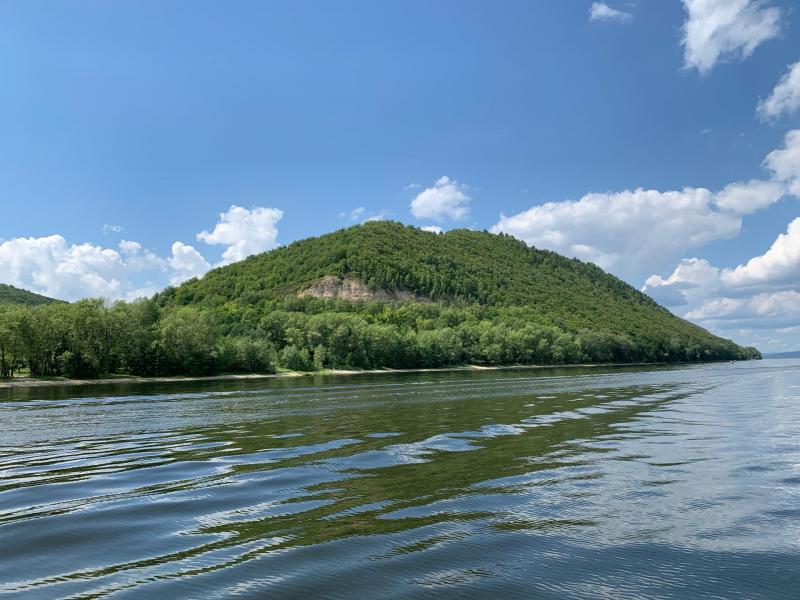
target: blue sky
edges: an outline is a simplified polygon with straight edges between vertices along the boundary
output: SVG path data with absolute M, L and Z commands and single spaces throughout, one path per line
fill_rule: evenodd
M 69 299 L 85 295 L 130 298 L 261 250 L 379 216 L 418 225 L 504 230 L 536 245 L 594 261 L 713 331 L 770 351 L 800 347 L 800 234 L 789 227 L 799 215 L 800 148 L 785 136 L 800 126 L 800 69 L 790 70 L 800 58 L 800 17 L 789 1 L 537 2 L 146 2 L 39 2 L 29 0 L 0 3 L 0 281 Z

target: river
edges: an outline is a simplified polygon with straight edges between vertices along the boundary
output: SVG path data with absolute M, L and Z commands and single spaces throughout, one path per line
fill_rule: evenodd
M 249 381 L 39 388 L 0 390 L 0 592 L 22 598 L 669 598 L 800 598 L 800 360 L 766 360 L 742 363 L 640 368 L 559 369 L 312 377 Z

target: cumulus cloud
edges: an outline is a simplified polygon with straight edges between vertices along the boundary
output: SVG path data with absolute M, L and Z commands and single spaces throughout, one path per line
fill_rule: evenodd
M 800 130 L 793 130 L 786 133 L 784 147 L 773 151 L 768 154 L 764 161 L 764 165 L 773 172 L 773 179 L 785 183 L 789 193 L 800 198 Z
M 686 314 L 687 318 L 700 321 L 736 321 L 735 326 L 740 326 L 743 321 L 750 328 L 764 328 L 787 327 L 797 322 L 800 318 L 800 292 L 792 290 L 771 293 L 766 292 L 757 294 L 751 297 L 741 298 L 722 297 L 709 299 L 696 308 Z
M 142 247 L 140 243 L 124 239 L 120 241 L 119 246 L 120 250 L 127 256 L 133 256 L 137 255 L 142 251 Z
M 428 232 L 439 234 L 443 233 L 443 231 L 442 227 L 434 225 L 430 225 L 428 226 L 423 226 L 421 229 Z
M 788 70 L 774 88 L 768 98 L 759 102 L 757 109 L 758 114 L 764 119 L 769 120 L 774 120 L 784 115 L 790 114 L 800 108 L 800 61 L 790 65 Z
M 177 241 L 171 247 L 172 256 L 166 260 L 172 272 L 170 279 L 170 285 L 177 285 L 188 279 L 201 276 L 211 268 L 210 264 L 206 260 L 193 246 Z
M 172 257 L 165 259 L 144 248 L 136 241 L 122 240 L 117 248 L 108 248 L 88 243 L 70 245 L 61 234 L 35 238 L 16 238 L 0 242 L 0 281 L 49 296 L 70 301 L 87 297 L 101 297 L 109 299 L 131 299 L 141 296 L 150 295 L 162 287 L 151 279 L 160 280 L 167 276 L 176 281 L 200 274 L 209 268 L 204 259 L 195 262 L 190 275 L 186 275 L 188 262 L 176 259 L 174 245 Z
M 169 267 L 168 262 L 151 251 L 144 248 L 138 242 L 122 239 L 118 245 L 124 261 L 129 272 L 136 273 L 151 270 L 163 270 Z
M 786 233 L 780 234 L 766 252 L 732 268 L 718 268 L 702 258 L 683 259 L 668 277 L 650 276 L 642 290 L 686 317 L 723 334 L 735 333 L 742 339 L 749 339 L 751 343 L 769 344 L 772 349 L 800 345 L 800 328 L 792 329 L 800 320 L 800 218 L 796 218 L 788 225 Z M 756 336 L 751 331 L 779 327 L 768 339 Z
M 690 300 L 707 297 L 709 293 L 718 289 L 720 282 L 720 271 L 706 260 L 697 258 L 682 259 L 672 273 L 666 278 L 656 275 L 651 275 L 646 281 L 643 290 L 656 300 L 664 305 L 673 307 L 690 304 Z
M 471 199 L 467 193 L 468 187 L 448 178 L 447 176 L 443 176 L 435 182 L 433 186 L 425 189 L 417 195 L 411 203 L 411 211 L 413 216 L 419 219 L 430 219 L 441 222 L 447 219 L 456 221 L 464 219 L 469 213 L 469 203 Z
M 784 196 L 786 190 L 784 185 L 780 182 L 759 180 L 753 180 L 746 182 L 739 182 L 728 185 L 715 195 L 714 202 L 719 208 L 743 215 L 753 213 L 768 207 Z
M 800 288 L 800 217 L 793 220 L 789 225 L 785 234 L 780 234 L 767 251 L 762 255 L 751 258 L 748 262 L 733 269 L 723 271 L 722 276 L 724 282 L 728 287 L 747 288 L 760 286 L 773 288 L 777 287 L 790 286 Z
M 686 68 L 695 68 L 702 74 L 708 73 L 718 61 L 736 57 L 747 58 L 762 43 L 779 35 L 782 12 L 779 8 L 770 5 L 764 0 L 683 0 L 684 6 L 687 12 L 687 19 L 683 27 L 684 60 Z
M 712 296 L 746 296 L 755 293 L 800 289 L 800 216 L 789 224 L 786 232 L 779 235 L 767 251 L 734 268 L 719 269 L 703 259 L 694 258 L 681 260 L 670 276 L 665 279 L 655 274 L 648 278 L 643 289 L 655 297 L 666 293 L 673 301 L 666 301 L 668 305 L 687 304 L 695 304 Z M 678 296 L 672 292 L 679 292 Z
M 716 211 L 713 206 L 714 195 L 705 188 L 686 188 L 680 191 L 635 190 L 612 193 L 591 193 L 576 201 L 552 202 L 537 206 L 512 216 L 502 215 L 491 231 L 508 233 L 532 245 L 553 250 L 565 255 L 591 261 L 621 277 L 633 280 L 675 263 L 687 250 L 700 247 L 712 241 L 736 236 L 740 231 L 741 219 L 733 213 Z
M 283 216 L 283 211 L 275 208 L 257 207 L 247 209 L 233 204 L 228 211 L 220 214 L 220 219 L 212 231 L 204 231 L 196 235 L 197 239 L 209 244 L 216 244 L 228 246 L 223 253 L 222 264 L 227 264 L 241 260 L 248 256 L 272 249 L 277 246 L 277 223 Z
M 629 22 L 633 20 L 633 15 L 629 13 L 609 7 L 605 2 L 593 2 L 589 10 L 589 21 L 624 22 Z
M 88 297 L 100 297 L 112 300 L 149 296 L 163 288 L 167 282 L 176 285 L 192 277 L 201 276 L 212 267 L 198 250 L 191 245 L 177 241 L 172 245 L 170 255 L 163 257 L 145 248 L 138 242 L 124 239 L 114 248 L 89 243 L 71 244 L 60 234 L 42 237 L 16 238 L 0 242 L 0 282 L 9 284 L 53 297 L 70 301 Z M 233 205 L 227 212 L 220 214 L 220 220 L 211 232 L 205 231 L 198 234 L 197 238 L 210 244 L 222 244 L 228 246 L 222 255 L 224 264 L 276 247 L 277 233 L 276 224 L 284 214 L 278 209 L 258 207 L 249 210 Z
M 0 280 L 4 282 L 55 297 L 73 299 L 84 296 L 121 297 L 123 290 L 123 275 L 125 268 L 124 260 L 116 250 L 87 244 L 69 245 L 60 234 L 37 238 L 17 238 L 0 243 Z

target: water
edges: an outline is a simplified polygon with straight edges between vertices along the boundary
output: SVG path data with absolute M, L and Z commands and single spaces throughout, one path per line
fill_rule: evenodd
M 0 391 L 0 592 L 27 598 L 216 598 L 249 597 L 310 598 L 800 598 L 800 360 L 767 361 L 672 368 L 468 372 L 284 379 L 265 381 Z

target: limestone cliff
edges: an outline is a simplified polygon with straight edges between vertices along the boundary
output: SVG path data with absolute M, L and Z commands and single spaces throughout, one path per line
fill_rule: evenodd
M 430 301 L 425 297 L 416 295 L 406 290 L 400 289 L 394 290 L 372 289 L 357 278 L 348 277 L 327 276 L 320 279 L 298 293 L 298 297 L 314 297 L 326 299 L 342 299 L 354 301 L 361 300 L 368 301 L 372 300 L 389 301 Z

